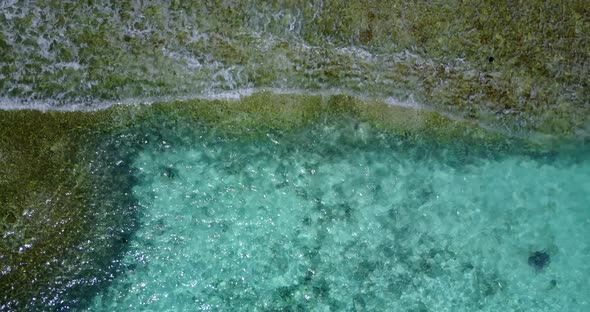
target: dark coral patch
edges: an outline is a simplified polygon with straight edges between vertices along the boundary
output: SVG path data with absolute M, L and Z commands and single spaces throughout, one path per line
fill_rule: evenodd
M 551 261 L 550 256 L 546 251 L 542 250 L 540 251 L 536 251 L 531 254 L 528 259 L 528 264 L 533 267 L 537 270 L 540 271 L 544 269 L 545 267 L 549 265 L 550 261 Z

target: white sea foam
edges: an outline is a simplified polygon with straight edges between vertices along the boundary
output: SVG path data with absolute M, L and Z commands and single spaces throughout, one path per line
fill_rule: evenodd
M 0 97 L 0 108 L 4 110 L 19 110 L 21 109 L 47 111 L 94 111 L 108 108 L 114 105 L 149 105 L 155 103 L 161 103 L 177 101 L 189 101 L 194 99 L 213 100 L 238 100 L 256 93 L 264 92 L 268 92 L 279 95 L 303 95 L 322 96 L 327 97 L 335 95 L 347 95 L 368 101 L 379 100 L 390 105 L 424 110 L 425 106 L 415 101 L 410 96 L 410 100 L 405 101 L 391 97 L 384 98 L 372 97 L 353 92 L 349 92 L 338 88 L 314 91 L 302 89 L 268 88 L 240 88 L 242 89 L 224 90 L 212 90 L 199 94 L 172 96 L 138 97 L 134 97 L 120 100 L 91 100 L 85 99 L 69 100 L 64 105 L 63 101 L 52 99 L 28 99 L 5 97 Z

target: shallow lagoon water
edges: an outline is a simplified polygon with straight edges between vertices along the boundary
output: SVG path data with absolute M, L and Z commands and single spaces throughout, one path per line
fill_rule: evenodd
M 0 1 L 0 292 L 0 311 L 21 310 L 163 311 L 190 310 L 235 311 L 241 310 L 550 311 L 588 311 L 588 243 L 590 79 L 588 6 L 582 0 L 533 2 L 524 7 L 513 3 L 480 2 L 475 6 L 457 5 L 457 0 L 422 2 L 399 0 L 377 1 L 187 1 L 181 2 Z M 534 151 L 520 144 L 485 140 L 485 131 L 474 131 L 483 141 L 462 141 L 462 126 L 445 128 L 445 120 L 378 108 L 359 110 L 345 94 L 366 102 L 374 101 L 435 111 L 517 137 L 527 137 L 532 131 L 580 141 L 578 148 L 544 147 Z M 134 104 L 158 102 L 177 107 L 176 117 L 209 122 L 207 127 L 175 121 L 149 124 L 152 113 L 169 109 L 134 109 Z M 380 132 L 357 120 L 321 117 L 324 102 L 311 94 L 329 98 L 327 105 L 338 112 L 352 112 L 375 126 L 396 129 L 402 137 Z M 257 139 L 249 129 L 236 136 L 224 136 L 222 128 L 275 128 Z M 246 110 L 234 112 L 230 97 Z M 38 113 L 47 110 L 70 111 L 66 113 Z M 281 104 L 299 102 L 304 108 Z M 34 111 L 5 112 L 16 108 Z M 278 129 L 299 129 L 282 134 Z M 202 109 L 201 100 L 213 105 Z
M 140 207 L 137 229 L 121 262 L 125 269 L 106 290 L 94 297 L 87 311 L 354 311 L 377 310 L 406 311 L 583 311 L 589 309 L 588 290 L 590 271 L 590 162 L 583 148 L 566 157 L 550 157 L 521 152 L 476 153 L 485 149 L 460 142 L 442 144 L 398 137 L 347 121 L 322 123 L 288 134 L 273 132 L 255 139 L 221 138 L 211 131 L 194 129 L 190 138 L 172 134 L 147 143 L 131 165 L 137 181 L 132 192 Z M 551 259 L 541 267 L 531 266 L 528 259 L 536 252 L 545 252 Z

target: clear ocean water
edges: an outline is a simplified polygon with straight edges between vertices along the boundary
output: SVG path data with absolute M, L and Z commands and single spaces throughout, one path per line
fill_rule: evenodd
M 458 1 L 304 1 L 296 0 L 274 1 L 33 1 L 1 0 L 0 5 L 0 119 L 0 159 L 0 311 L 443 311 L 590 311 L 590 63 L 588 59 L 590 14 L 583 0 L 519 3 L 479 1 L 473 7 Z M 407 118 L 380 108 L 358 112 L 351 102 L 377 102 L 440 114 L 483 127 L 481 142 L 444 131 L 444 117 Z M 529 143 L 544 136 L 580 143 L 539 147 Z M 330 106 L 336 118 L 318 117 L 314 104 Z M 494 131 L 511 136 L 504 142 L 485 140 Z M 252 135 L 259 123 L 273 125 L 261 136 Z M 376 125 L 393 127 L 400 135 L 376 129 L 360 120 Z M 45 120 L 49 135 L 30 125 Z M 24 158 L 50 159 L 52 164 L 24 162 Z M 62 115 L 41 116 L 39 111 L 67 111 Z M 244 108 L 226 113 L 234 102 Z M 27 190 L 18 194 L 14 181 Z M 58 183 L 45 177 L 55 173 Z
M 291 134 L 272 133 L 257 139 L 223 139 L 205 130 L 194 131 L 191 138 L 179 136 L 147 142 L 131 165 L 137 181 L 132 191 L 140 206 L 138 227 L 122 260 L 125 271 L 93 299 L 86 311 L 587 311 L 590 307 L 589 291 L 590 277 L 590 159 L 583 149 L 556 157 L 524 152 L 475 153 L 484 149 L 457 142 L 449 144 L 404 139 L 362 126 L 333 123 L 319 124 Z

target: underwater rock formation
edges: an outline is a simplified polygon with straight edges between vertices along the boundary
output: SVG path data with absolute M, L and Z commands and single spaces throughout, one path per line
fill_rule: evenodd
M 542 251 L 536 251 L 531 254 L 528 259 L 528 264 L 534 268 L 538 271 L 542 271 L 544 269 L 550 264 L 551 260 L 550 255 L 544 250 L 540 250 Z

